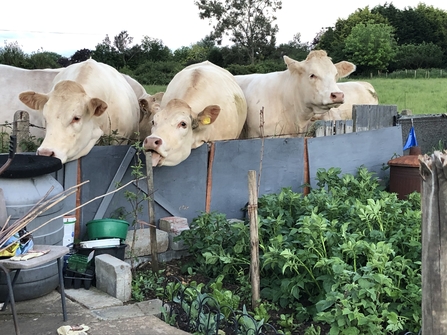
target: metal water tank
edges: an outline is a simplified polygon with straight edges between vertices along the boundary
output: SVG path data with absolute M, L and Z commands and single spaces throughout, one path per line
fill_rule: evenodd
M 11 164 L 0 176 L 0 187 L 3 191 L 6 204 L 7 215 L 11 216 L 9 224 L 14 223 L 17 219 L 21 218 L 51 190 L 48 199 L 63 192 L 63 187 L 51 174 L 62 167 L 61 161 L 57 158 L 40 156 L 33 154 L 16 154 Z M 32 299 L 48 294 L 58 286 L 58 275 L 57 262 L 53 261 L 37 268 L 26 270 L 22 270 L 18 279 L 14 286 L 15 301 L 20 301 Z M 40 227 L 50 219 L 63 214 L 65 204 L 61 201 L 38 216 L 25 227 L 30 231 L 39 228 L 32 234 L 35 244 L 62 245 L 64 230 L 63 217 L 56 219 Z M 0 271 L 0 302 L 8 295 L 4 274 Z M 1 154 L 0 159 L 0 167 L 6 162 L 8 156 Z

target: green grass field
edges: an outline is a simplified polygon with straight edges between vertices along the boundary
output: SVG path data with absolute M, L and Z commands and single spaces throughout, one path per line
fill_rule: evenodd
M 415 114 L 434 114 L 447 113 L 447 79 L 441 79 L 437 78 L 431 79 L 430 78 L 406 79 L 373 78 L 374 79 L 363 79 L 369 82 L 376 88 L 380 104 L 389 105 L 396 105 L 399 112 L 405 109 L 410 109 Z M 165 90 L 167 86 L 153 85 L 145 85 L 146 90 L 150 95 Z
M 410 109 L 415 114 L 432 114 L 447 113 L 447 79 L 392 79 L 378 78 L 365 80 L 371 83 L 375 88 L 378 95 L 380 104 L 393 105 L 397 105 L 399 112 L 404 109 Z

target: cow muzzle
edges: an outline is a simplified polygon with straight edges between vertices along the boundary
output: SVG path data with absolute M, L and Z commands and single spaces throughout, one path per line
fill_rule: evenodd
M 330 98 L 333 104 L 343 104 L 344 102 L 344 93 L 342 92 L 333 92 L 330 94 Z

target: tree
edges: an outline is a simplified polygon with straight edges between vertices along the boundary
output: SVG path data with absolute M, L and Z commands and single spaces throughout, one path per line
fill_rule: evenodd
M 360 23 L 353 28 L 352 29 L 350 35 L 346 38 L 344 50 L 349 60 L 359 66 L 359 70 L 365 70 L 369 71 L 376 70 L 381 71 L 386 70 L 390 62 L 394 59 L 395 55 L 396 42 L 393 34 L 394 28 L 388 25 L 382 23 L 378 24 L 372 23 Z
M 72 64 L 82 62 L 90 58 L 92 53 L 92 51 L 84 48 L 84 49 L 77 50 L 70 58 L 70 63 Z
M 420 44 L 408 44 L 402 45 L 397 48 L 396 63 L 395 65 L 396 69 L 409 69 L 432 68 L 439 68 L 442 66 L 442 62 L 443 52 L 440 46 L 436 45 L 432 43 L 426 43 L 424 42 Z
M 162 40 L 145 36 L 144 36 L 141 42 L 141 50 L 145 56 L 146 60 L 159 61 L 168 61 L 172 59 L 172 52 L 168 47 L 164 45 Z
M 30 56 L 29 55 L 29 60 L 30 68 L 33 69 L 57 68 L 61 67 L 60 66 L 59 62 L 58 62 L 61 57 L 62 56 L 58 54 L 53 52 L 48 52 L 41 50 L 36 51 L 38 52 L 32 52 Z
M 346 38 L 351 34 L 352 29 L 360 23 L 367 24 L 365 23 L 388 24 L 388 21 L 381 14 L 370 11 L 369 7 L 368 7 L 358 9 L 346 19 L 338 19 L 336 22 L 335 27 L 328 27 L 323 29 L 323 32 L 320 32 L 314 40 L 315 48 L 325 50 L 335 63 L 336 62 L 346 59 L 346 56 L 344 52 L 345 42 Z
M 28 57 L 23 51 L 19 45 L 17 41 L 8 43 L 5 40 L 5 44 L 3 48 L 0 48 L 0 64 L 10 65 L 12 66 L 24 68 L 31 68 L 28 61 Z
M 131 45 L 133 41 L 133 37 L 130 36 L 127 31 L 121 31 L 118 35 L 114 37 L 114 41 L 113 44 L 118 51 L 121 57 L 122 63 L 118 68 L 126 67 L 127 65 L 127 59 L 132 58 L 134 54 L 134 53 L 129 54 L 127 51 L 131 48 Z
M 107 34 L 102 42 L 96 45 L 95 49 L 92 53 L 92 58 L 97 61 L 107 64 L 117 69 L 120 65 L 121 61 L 120 55 L 118 51 L 112 44 L 108 35 Z
M 274 13 L 282 8 L 282 2 L 278 0 L 196 0 L 195 3 L 199 9 L 199 17 L 202 19 L 210 19 L 210 23 L 215 22 L 211 35 L 220 45 L 224 36 L 228 36 L 230 40 L 240 48 L 246 50 L 251 63 L 263 57 L 268 49 L 274 48 L 276 41 L 276 34 L 278 31 L 278 26 L 273 24 L 276 19 Z
M 283 64 L 282 56 L 286 55 L 291 58 L 297 60 L 304 60 L 307 56 L 310 50 L 310 45 L 301 42 L 301 35 L 302 34 L 298 33 L 294 35 L 292 40 L 285 44 L 280 44 L 276 51 L 276 59 L 280 59 Z

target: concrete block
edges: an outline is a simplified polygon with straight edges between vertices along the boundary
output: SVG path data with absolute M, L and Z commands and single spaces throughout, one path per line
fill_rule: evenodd
M 103 254 L 95 257 L 96 288 L 124 302 L 131 300 L 131 289 L 132 277 L 130 265 L 123 261 L 113 256 L 107 254 Z
M 174 241 L 174 237 L 179 236 L 184 230 L 188 230 L 190 229 L 186 218 L 178 217 L 165 217 L 159 219 L 159 225 L 160 229 L 167 232 L 169 237 L 169 245 L 170 249 L 178 251 L 179 250 L 184 250 L 188 248 L 183 241 Z
M 143 229 L 137 229 L 136 232 L 135 244 L 132 249 L 132 247 L 134 230 L 129 230 L 127 234 L 126 241 L 128 248 L 126 248 L 125 258 L 128 259 L 132 257 L 136 257 L 147 256 L 151 254 L 151 247 L 150 228 L 145 228 Z M 158 253 L 165 252 L 169 246 L 169 242 L 168 233 L 159 229 L 156 230 L 157 247 Z

